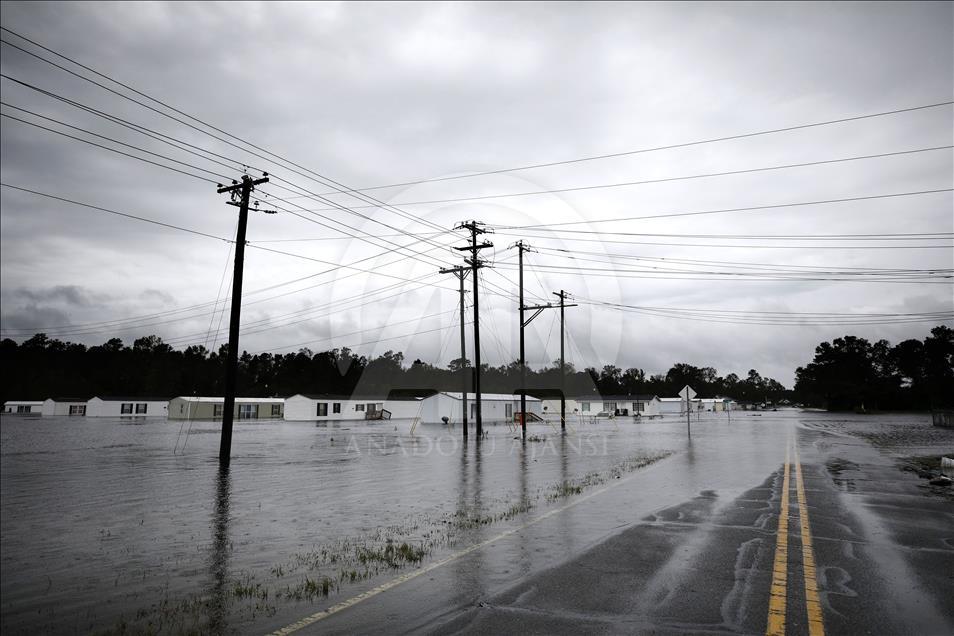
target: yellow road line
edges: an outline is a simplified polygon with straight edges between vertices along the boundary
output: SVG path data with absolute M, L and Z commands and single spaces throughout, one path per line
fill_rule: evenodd
M 795 452 L 796 486 L 800 523 L 805 592 L 809 630 L 809 636 L 824 636 L 824 630 L 822 612 L 817 589 L 817 576 L 811 537 L 811 533 L 799 454 L 796 444 Z
M 423 568 L 402 575 L 346 600 L 303 618 L 273 632 L 268 636 L 286 636 L 375 596 L 417 577 L 430 572 L 493 543 L 530 527 L 546 519 L 573 507 L 637 477 L 646 471 L 639 471 L 626 478 L 615 481 L 611 484 L 575 500 L 561 507 L 543 514 L 518 527 L 508 530 L 450 555 Z M 656 462 L 657 466 L 662 462 Z
M 784 636 L 785 630 L 787 589 L 788 536 L 789 499 L 790 481 L 790 445 L 787 441 L 777 535 L 777 541 L 774 562 L 766 634 L 768 636 Z

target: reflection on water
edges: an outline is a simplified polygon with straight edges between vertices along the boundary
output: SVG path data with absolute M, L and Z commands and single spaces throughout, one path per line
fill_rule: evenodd
M 227 611 L 228 607 L 227 590 L 229 579 L 229 565 L 231 546 L 229 533 L 231 482 L 228 465 L 220 466 L 217 477 L 212 519 L 212 545 L 209 556 L 210 587 L 208 609 L 208 632 L 214 634 L 225 634 L 227 623 Z

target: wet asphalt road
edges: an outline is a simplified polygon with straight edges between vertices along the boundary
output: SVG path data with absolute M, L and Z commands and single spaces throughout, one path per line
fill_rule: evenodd
M 671 634 L 704 633 L 766 633 L 771 609 L 777 617 L 772 629 L 789 634 L 954 634 L 954 500 L 926 491 L 918 477 L 900 471 L 894 458 L 825 421 L 817 424 L 810 415 L 791 413 L 700 423 L 671 457 L 545 510 L 535 511 L 508 528 L 488 527 L 471 545 L 348 598 L 328 599 L 329 611 L 279 612 L 267 628 L 292 633 L 519 633 L 536 634 L 623 633 Z M 780 534 L 780 511 L 785 498 L 787 531 Z M 936 453 L 954 451 L 954 435 Z

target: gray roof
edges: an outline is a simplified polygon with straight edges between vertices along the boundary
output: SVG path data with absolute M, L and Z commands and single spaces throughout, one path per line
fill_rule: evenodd
M 129 396 L 93 396 L 105 402 L 133 402 L 137 401 L 158 402 L 167 402 L 173 398 L 167 397 Z
M 653 394 L 614 395 L 594 395 L 589 395 L 577 397 L 575 401 L 586 401 L 595 402 L 599 401 L 614 402 L 639 401 L 650 401 L 657 398 L 657 396 Z

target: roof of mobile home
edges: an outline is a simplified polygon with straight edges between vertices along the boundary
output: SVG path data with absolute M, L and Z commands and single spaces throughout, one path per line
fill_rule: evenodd
M 572 398 L 577 401 L 592 402 L 603 401 L 614 402 L 637 401 L 650 401 L 657 398 L 657 396 L 653 394 L 638 394 L 634 395 L 589 395 Z
M 224 397 L 207 397 L 185 396 L 180 396 L 172 399 L 178 399 L 189 402 L 206 403 L 211 403 L 224 402 Z M 284 398 L 277 397 L 271 398 L 247 397 L 236 397 L 235 402 L 252 403 L 271 403 L 284 401 Z
M 358 401 L 371 401 L 375 402 L 396 401 L 410 401 L 422 399 L 421 397 L 409 396 L 402 395 L 385 397 L 378 395 L 353 395 L 327 394 L 307 394 L 299 393 L 290 397 L 302 397 L 314 400 Z
M 167 397 L 131 396 L 95 396 L 91 399 L 98 399 L 105 402 L 135 402 L 137 401 L 142 402 L 144 401 L 149 402 L 168 402 L 171 398 Z
M 506 401 L 519 400 L 520 396 L 517 394 L 483 393 L 481 393 L 481 401 Z M 442 392 L 440 393 L 453 399 L 462 400 L 462 392 Z M 537 398 L 527 395 L 526 398 L 527 401 L 541 401 Z M 474 400 L 476 396 L 473 392 L 468 392 L 468 399 Z

